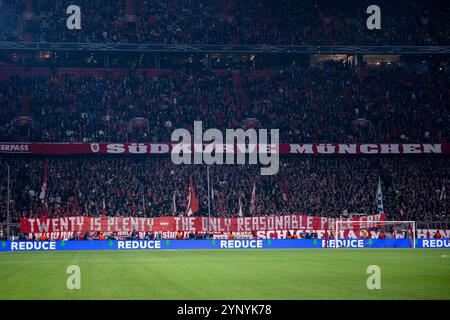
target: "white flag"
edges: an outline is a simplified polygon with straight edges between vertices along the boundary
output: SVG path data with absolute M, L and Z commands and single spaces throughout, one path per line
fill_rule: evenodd
M 243 216 L 242 205 L 241 197 L 241 193 L 240 192 L 239 199 L 239 209 L 238 216 L 241 217 Z
M 252 192 L 251 196 L 250 209 L 250 214 L 253 215 L 255 211 L 256 207 L 256 184 L 254 183 Z
M 376 197 L 377 201 L 377 211 L 380 215 L 380 213 L 384 213 L 383 198 L 383 196 L 381 186 L 381 181 L 379 177 L 379 179 L 377 191 Z
M 173 194 L 173 215 L 174 217 L 177 213 L 176 200 L 176 190 Z
M 48 174 L 48 160 L 45 161 L 45 162 L 43 178 L 42 183 L 41 191 L 39 197 L 40 201 L 41 200 L 43 204 L 46 197 L 47 182 Z

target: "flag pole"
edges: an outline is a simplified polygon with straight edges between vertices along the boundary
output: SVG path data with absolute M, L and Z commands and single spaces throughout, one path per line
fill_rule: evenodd
M 207 165 L 207 180 L 208 198 L 208 228 L 207 230 L 209 234 L 210 228 L 210 215 L 211 211 L 210 194 L 210 184 L 209 169 L 209 165 Z
M 144 186 L 142 188 L 142 200 L 143 210 L 142 208 L 144 216 L 145 216 L 146 212 L 145 194 Z
M 7 166 L 7 240 L 10 240 L 10 167 L 8 163 Z

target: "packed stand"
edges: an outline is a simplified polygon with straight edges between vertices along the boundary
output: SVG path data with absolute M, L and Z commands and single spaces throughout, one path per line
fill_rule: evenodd
M 134 0 L 134 7 L 137 17 L 137 35 L 139 43 L 176 44 L 230 44 L 236 32 L 233 22 L 226 19 L 221 9 L 218 1 L 214 1 L 192 0 L 188 1 L 180 0 L 170 1 Z
M 19 29 L 19 21 L 20 15 L 23 10 L 24 6 L 23 1 L 19 0 L 0 0 L 0 41 L 20 41 L 21 39 Z
M 33 0 L 33 7 L 34 14 L 40 17 L 39 22 L 39 26 L 37 30 L 29 30 L 35 34 L 36 40 L 42 42 L 68 42 L 91 43 L 137 43 L 136 29 L 134 24 L 129 24 L 125 18 L 123 1 L 103 1 L 81 0 L 74 1 L 64 0 L 55 1 L 39 0 Z M 66 12 L 67 7 L 74 4 L 78 5 L 81 10 L 81 30 L 69 30 L 66 26 L 66 21 L 69 16 Z
M 180 70 L 171 75 L 150 76 L 136 73 L 117 78 L 90 76 L 74 77 L 65 75 L 60 78 L 51 76 L 39 75 L 24 78 L 12 77 L 10 81 L 0 84 L 0 98 L 6 106 L 2 114 L 6 117 L 16 112 L 22 97 L 27 91 L 31 97 L 30 107 L 33 119 L 33 127 L 24 133 L 30 139 L 36 141 L 56 142 L 61 141 L 69 142 L 116 141 L 170 141 L 171 132 L 178 127 L 192 128 L 194 120 L 203 120 L 205 126 L 223 128 L 235 127 L 237 125 L 224 121 L 231 118 L 236 102 L 232 81 L 230 75 L 215 75 L 209 71 L 187 72 Z M 11 118 L 2 118 L 1 140 L 8 139 L 8 134 L 19 135 Z M 136 117 L 143 117 L 149 121 L 148 130 L 130 130 L 130 120 Z
M 252 2 L 231 0 L 231 12 L 236 18 L 239 29 L 240 44 L 317 45 L 364 45 L 373 46 L 396 45 L 448 45 L 450 41 L 448 34 L 449 26 L 449 16 L 448 5 L 443 1 L 438 1 L 431 3 L 427 1 L 377 1 L 379 2 L 357 0 L 343 1 L 318 0 L 313 2 L 301 2 L 294 0 L 268 0 L 260 1 L 256 4 Z M 366 25 L 366 21 L 370 14 L 366 12 L 367 8 L 375 3 L 381 10 L 381 30 L 369 30 Z M 441 34 L 436 30 L 444 30 Z
M 272 176 L 261 176 L 257 165 L 233 165 L 213 166 L 210 171 L 211 185 L 214 195 L 211 201 L 211 216 L 237 216 L 241 197 L 244 216 L 251 216 L 250 206 L 253 183 L 256 187 L 256 207 L 253 215 L 309 214 L 336 217 L 348 213 L 371 214 L 377 213 L 376 190 L 380 178 L 384 199 L 384 209 L 390 220 L 447 221 L 450 203 L 449 189 L 450 159 L 443 157 L 426 158 L 410 157 L 310 156 L 305 157 L 281 159 L 279 173 Z M 185 215 L 187 202 L 189 179 L 192 178 L 200 208 L 196 215 L 206 216 L 208 212 L 206 166 L 175 165 L 166 157 L 139 156 L 127 157 L 88 156 L 47 158 L 23 156 L 3 157 L 1 159 L 2 176 L 6 176 L 6 162 L 11 166 L 11 210 L 14 223 L 22 217 L 52 217 L 78 215 L 103 216 L 103 201 L 106 216 L 136 216 L 145 217 Z M 47 190 L 44 203 L 39 197 L 46 160 L 48 164 Z M 0 201 L 2 209 L 6 207 L 7 194 L 6 179 L 2 179 L 0 185 Z M 1 210 L 1 221 L 5 221 L 6 210 Z M 172 206 L 175 197 L 176 209 Z
M 325 44 L 328 40 L 325 36 L 320 17 L 318 11 L 317 4 L 307 1 L 284 0 L 280 1 L 265 0 L 256 2 L 246 1 L 230 1 L 230 10 L 236 18 L 237 24 L 239 26 L 238 33 L 240 44 L 255 45 L 306 45 Z
M 89 142 L 170 142 L 172 130 L 180 128 L 192 129 L 194 120 L 203 121 L 203 128 L 246 128 L 246 119 L 256 118 L 262 128 L 279 129 L 281 142 L 380 143 L 410 143 L 426 142 L 441 143 L 448 142 L 450 130 L 448 84 L 450 80 L 448 70 L 429 70 L 420 72 L 397 66 L 363 67 L 357 68 L 344 63 L 328 62 L 318 66 L 288 68 L 273 72 L 271 76 L 260 76 L 256 73 L 242 71 L 240 76 L 247 100 L 236 90 L 235 77 L 231 72 L 218 73 L 205 69 L 180 69 L 164 74 L 156 75 L 148 71 L 139 70 L 114 76 L 108 73 L 87 75 L 32 75 L 21 77 L 13 76 L 6 81 L 0 81 L 0 100 L 1 104 L 0 141 Z M 24 97 L 29 97 L 29 110 L 33 125 L 21 126 L 15 125 L 14 119 L 19 116 Z M 136 118 L 143 118 L 149 126 L 137 128 L 129 122 Z
M 243 82 L 252 104 L 246 109 L 248 116 L 258 117 L 264 128 L 279 128 L 281 141 L 298 142 L 347 142 L 351 143 L 362 142 L 448 142 L 450 120 L 448 112 L 449 99 L 447 87 L 450 74 L 444 70 L 426 71 L 420 72 L 397 66 L 386 66 L 371 68 L 364 66 L 356 69 L 349 64 L 332 62 L 327 62 L 318 67 L 301 68 L 295 67 L 277 71 L 270 77 L 265 78 L 242 72 Z
M 369 15 L 366 11 L 367 6 L 375 4 L 368 0 L 350 0 L 338 2 L 329 0 L 304 1 L 292 0 L 264 0 L 256 2 L 232 0 L 227 1 L 183 0 L 160 0 L 156 1 L 120 0 L 116 1 L 82 0 L 75 1 L 63 0 L 54 1 L 40 0 L 33 1 L 33 18 L 24 20 L 21 28 L 21 16 L 24 12 L 24 1 L 14 0 L 2 0 L 1 21 L 5 28 L 1 28 L 0 40 L 16 41 L 27 40 L 20 34 L 25 33 L 34 34 L 33 41 L 50 42 L 115 43 L 180 44 L 221 44 L 276 45 L 356 45 L 383 46 L 387 45 L 422 46 L 450 45 L 449 8 L 445 0 L 429 1 L 422 0 L 380 1 L 376 3 L 381 9 L 381 30 L 368 30 L 365 23 Z M 66 26 L 67 15 L 66 8 L 73 4 L 80 6 L 82 14 L 82 30 L 68 30 Z
M 450 38 L 434 38 L 426 24 L 421 19 L 421 11 L 417 5 L 426 3 L 423 7 L 430 7 L 430 2 L 420 1 L 411 2 L 409 1 L 386 1 L 374 3 L 368 0 L 363 1 L 359 0 L 343 1 L 339 2 L 327 0 L 319 0 L 320 13 L 323 18 L 325 32 L 331 45 L 368 45 L 375 46 L 398 45 L 408 46 L 433 45 L 442 45 L 449 44 Z M 374 4 L 378 5 L 381 10 L 381 29 L 370 30 L 367 28 L 366 21 L 369 16 L 366 10 L 369 6 Z M 449 21 L 439 20 L 440 26 L 446 30 L 449 26 Z M 437 1 L 431 6 L 438 6 L 441 1 Z

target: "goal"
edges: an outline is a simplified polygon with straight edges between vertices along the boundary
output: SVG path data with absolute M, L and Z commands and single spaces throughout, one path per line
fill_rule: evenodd
M 339 239 L 409 239 L 410 248 L 416 248 L 416 225 L 415 221 L 383 221 L 385 220 L 374 221 L 342 219 L 337 219 L 335 223 L 334 236 L 337 244 Z

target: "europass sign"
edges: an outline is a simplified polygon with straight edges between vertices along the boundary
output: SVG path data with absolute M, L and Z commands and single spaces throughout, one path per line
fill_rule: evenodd
M 8 251 L 12 252 L 27 251 L 58 251 L 107 250 L 164 250 L 205 249 L 215 250 L 238 249 L 304 249 L 347 248 L 413 248 L 413 243 L 411 239 L 305 239 L 289 240 L 251 239 L 239 240 L 234 240 L 108 240 L 102 241 L 98 240 L 86 241 L 11 241 L 1 242 L 0 251 Z M 415 248 L 450 248 L 450 239 L 416 239 Z

